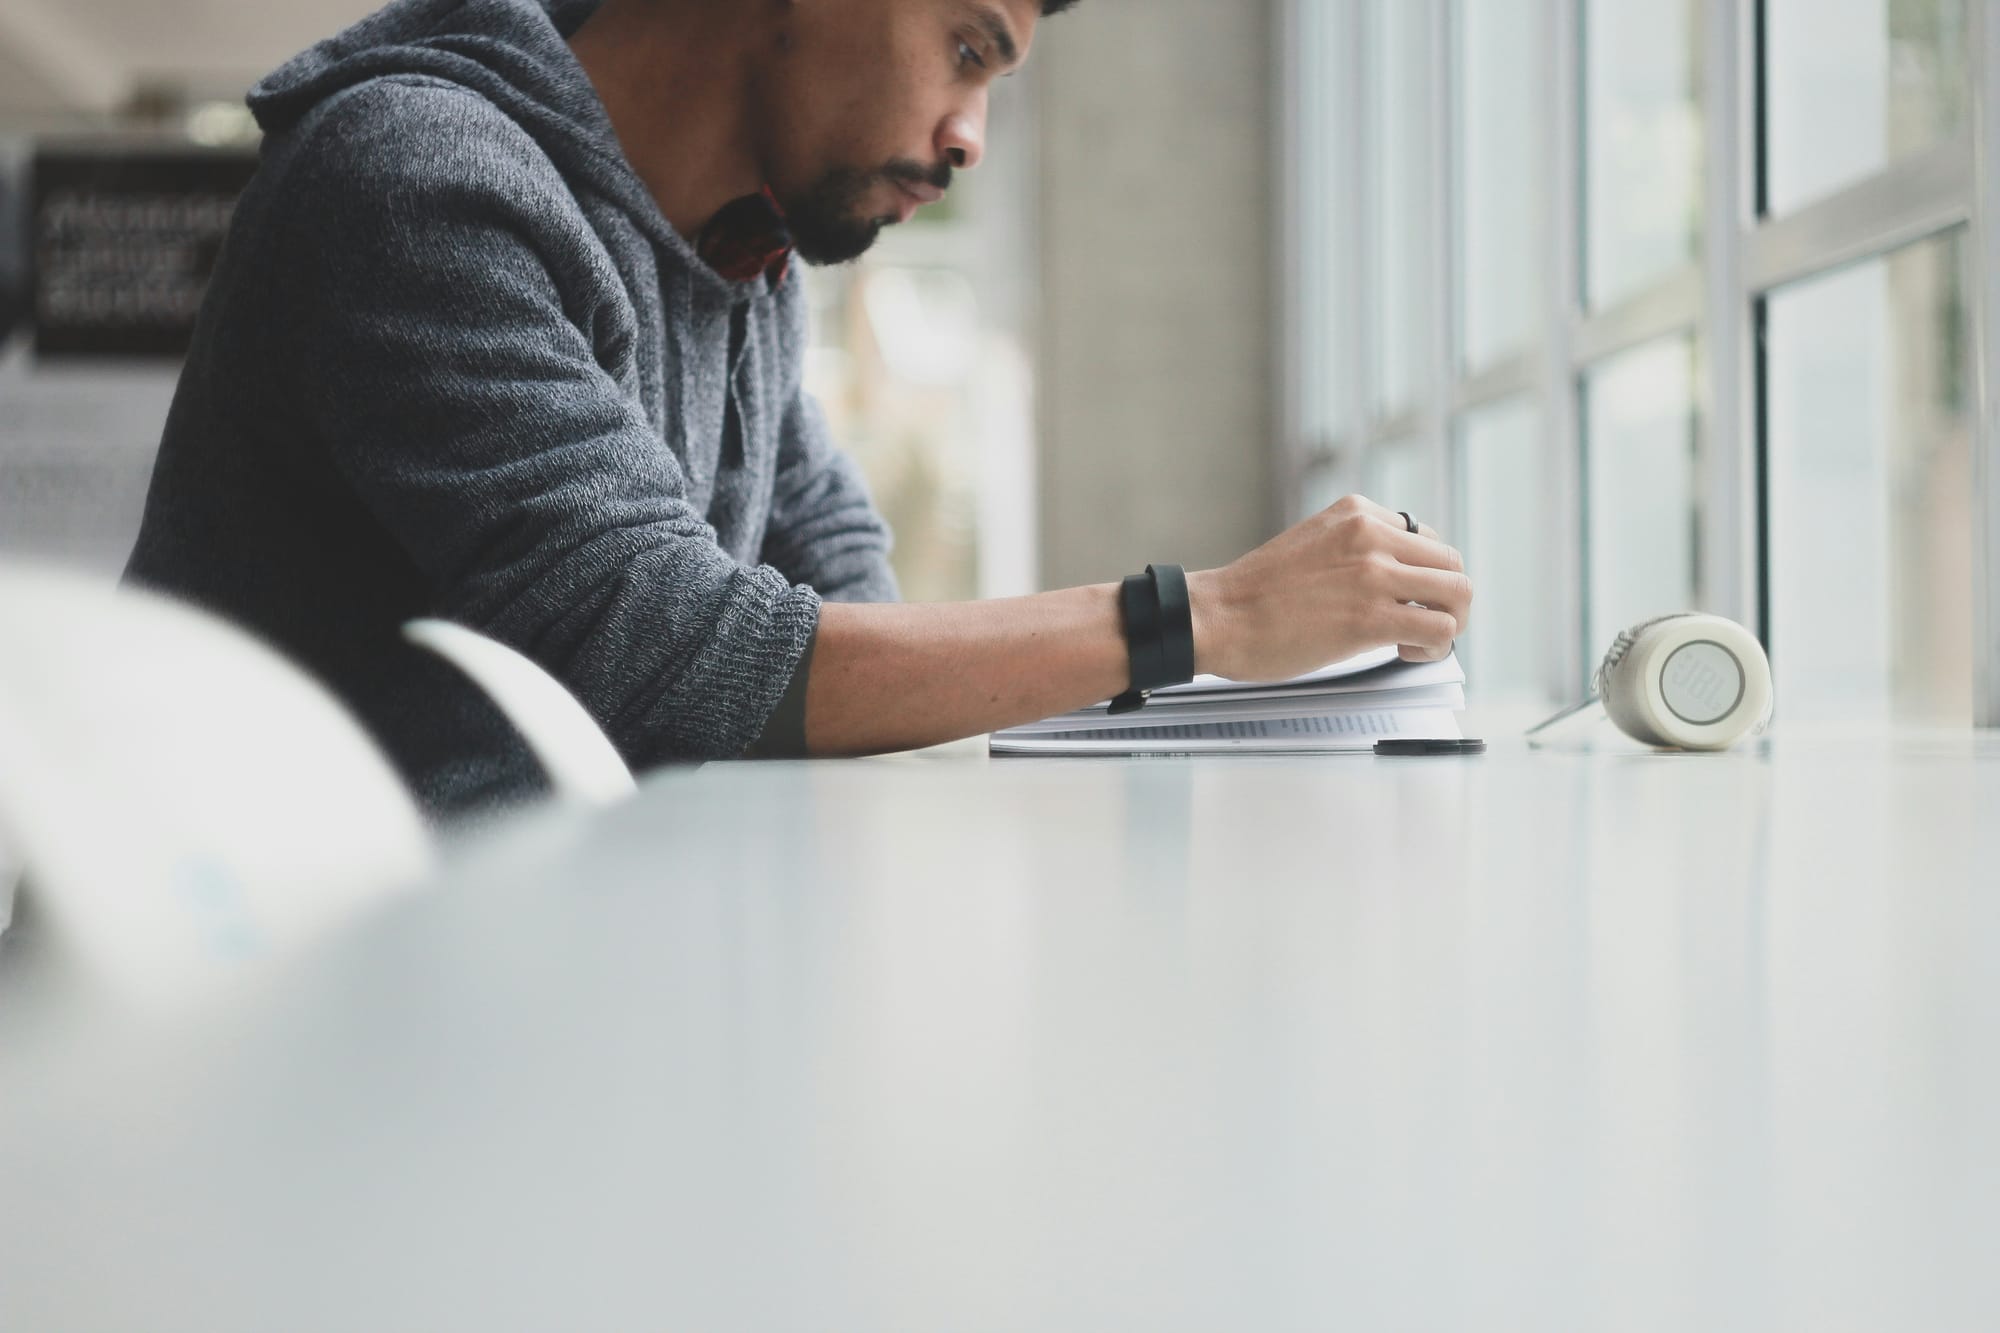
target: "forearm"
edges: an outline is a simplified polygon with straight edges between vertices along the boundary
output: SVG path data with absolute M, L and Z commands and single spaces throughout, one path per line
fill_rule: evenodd
M 1129 662 L 1118 609 L 1118 585 L 1108 584 L 1003 600 L 951 604 L 823 605 L 807 690 L 806 743 L 813 755 L 850 755 L 916 748 L 992 731 L 1072 710 L 1121 693 L 1129 682 Z
M 1132 682 L 1116 584 L 1107 584 L 1003 601 L 933 605 L 822 605 L 806 688 L 805 745 L 814 755 L 848 755 L 922 747 L 1058 715 L 1122 693 Z M 1404 517 L 1361 497 L 1348 497 L 1227 566 L 1188 575 L 1196 671 L 1246 680 L 1281 680 L 1380 645 L 1397 645 L 1408 660 L 1439 660 L 1465 627 L 1472 592 L 1459 554 L 1430 533 L 1406 531 Z

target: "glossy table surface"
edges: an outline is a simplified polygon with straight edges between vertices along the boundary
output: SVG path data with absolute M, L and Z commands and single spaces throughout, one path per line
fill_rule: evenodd
M 11 1329 L 1369 1329 L 1952 1330 L 1996 1327 L 2000 1301 L 2000 740 L 1992 734 L 1783 732 L 1726 756 L 1656 755 L 1602 742 L 1533 753 L 1516 740 L 1479 759 L 992 760 L 962 751 L 866 762 L 719 766 L 657 775 L 622 809 L 536 819 L 465 846 L 441 882 L 346 930 L 281 977 L 193 1016 L 79 1022 L 57 1042 L 15 1024 L 0 1051 L 0 1327 Z

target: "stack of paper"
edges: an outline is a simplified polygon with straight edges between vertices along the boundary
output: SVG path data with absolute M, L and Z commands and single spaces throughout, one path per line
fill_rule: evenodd
M 1279 683 L 1242 683 L 1211 676 L 1155 691 L 1144 709 L 1112 717 L 1106 703 L 993 734 L 990 752 L 1002 755 L 1076 755 L 1327 752 L 1366 751 L 1383 738 L 1459 738 L 1456 713 L 1464 708 L 1464 673 L 1454 655 L 1436 663 L 1404 663 L 1388 647 Z

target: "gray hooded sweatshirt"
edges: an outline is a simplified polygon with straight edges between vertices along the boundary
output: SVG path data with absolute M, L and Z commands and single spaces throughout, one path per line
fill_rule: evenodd
M 781 283 L 724 281 L 669 225 L 623 155 L 602 105 L 565 42 L 597 0 L 401 0 L 289 62 L 255 88 L 248 101 L 266 133 L 259 171 L 240 204 L 173 403 L 129 577 L 215 610 L 273 641 L 344 696 L 437 814 L 460 813 L 535 791 L 542 777 L 525 750 L 465 681 L 400 644 L 399 627 L 412 617 L 443 616 L 523 650 L 571 688 L 633 766 L 738 755 L 759 738 L 813 640 L 821 599 L 893 600 L 887 530 L 800 381 L 806 313 L 798 267 Z

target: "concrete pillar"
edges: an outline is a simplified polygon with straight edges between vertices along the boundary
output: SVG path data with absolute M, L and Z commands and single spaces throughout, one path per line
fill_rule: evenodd
M 1041 298 L 1040 475 L 1042 582 L 1051 587 L 1110 580 L 1152 561 L 1175 561 L 1192 568 L 1224 563 L 1270 535 L 1277 365 L 1272 297 L 1276 195 L 1273 173 L 1275 0 L 1083 0 L 1075 10 L 1047 21 L 1038 30 Z

